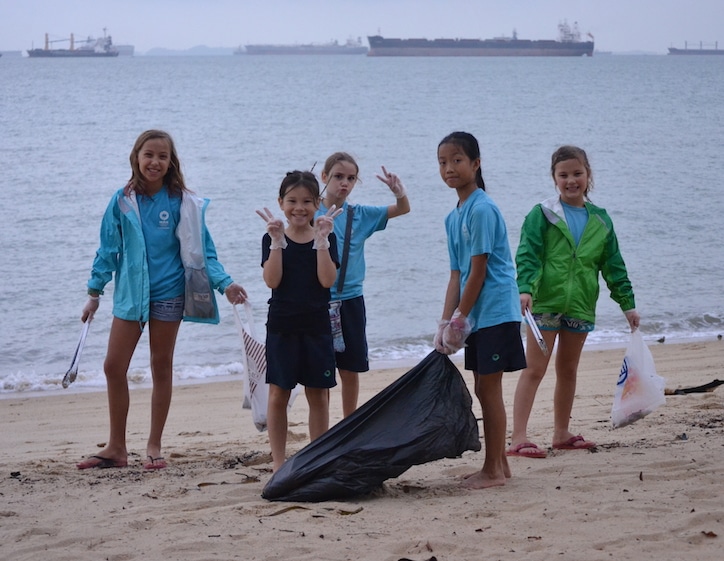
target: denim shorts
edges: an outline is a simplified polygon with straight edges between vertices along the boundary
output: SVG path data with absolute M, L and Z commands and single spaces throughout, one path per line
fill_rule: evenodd
M 560 313 L 544 313 L 542 314 L 532 314 L 540 330 L 554 331 L 564 330 L 576 333 L 588 333 L 594 331 L 595 323 L 570 317 Z
M 183 295 L 178 297 L 169 299 L 152 302 L 150 304 L 150 318 L 157 320 L 171 322 L 181 321 L 183 317 L 185 297 Z

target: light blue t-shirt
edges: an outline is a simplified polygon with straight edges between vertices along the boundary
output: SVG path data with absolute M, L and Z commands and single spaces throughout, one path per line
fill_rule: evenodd
M 576 245 L 576 247 L 579 243 L 588 220 L 588 212 L 585 206 L 583 207 L 576 207 L 565 203 L 561 200 L 561 204 L 564 211 L 567 226 L 573 237 Z
M 364 253 L 364 243 L 373 233 L 385 229 L 388 221 L 387 206 L 376 206 L 352 205 L 353 209 L 352 232 L 346 274 L 342 293 L 338 295 L 337 288 L 341 266 L 338 271 L 337 278 L 334 285 L 331 289 L 331 300 L 347 300 L 362 296 L 366 267 Z M 343 257 L 344 238 L 346 231 L 349 204 L 345 202 L 343 206 L 344 212 L 334 219 L 334 232 L 337 238 L 338 255 L 341 264 Z M 326 214 L 328 210 L 322 203 L 315 216 Z
M 486 254 L 488 258 L 486 275 L 482 290 L 468 317 L 473 326 L 473 331 L 509 322 L 521 322 L 521 316 L 518 290 L 515 275 L 515 269 L 511 254 L 505 222 L 496 204 L 482 189 L 476 189 L 461 206 L 454 209 L 446 218 L 445 223 L 448 239 L 448 246 L 451 270 L 460 272 L 460 295 L 471 273 L 471 257 Z
M 170 196 L 165 186 L 153 196 L 141 195 L 137 197 L 146 249 L 149 273 L 150 297 L 151 302 L 173 298 L 183 295 L 185 291 L 185 279 L 183 266 L 180 255 L 180 243 L 175 233 L 180 217 L 181 197 Z

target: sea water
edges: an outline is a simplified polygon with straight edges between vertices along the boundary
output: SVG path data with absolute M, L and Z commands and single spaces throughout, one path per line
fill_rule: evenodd
M 326 156 L 343 149 L 358 158 L 361 180 L 350 199 L 355 203 L 385 205 L 395 202 L 387 187 L 375 178 L 382 165 L 402 176 L 413 210 L 368 240 L 365 290 L 371 363 L 415 363 L 432 349 L 432 337 L 442 310 L 449 269 L 443 221 L 457 197 L 439 178 L 435 148 L 442 137 L 455 130 L 471 131 L 480 141 L 485 182 L 507 221 L 512 252 L 517 248 L 522 219 L 535 203 L 555 194 L 549 168 L 551 153 L 564 142 L 580 145 L 589 153 L 596 186 L 590 197 L 611 214 L 635 291 L 645 340 L 711 338 L 724 331 L 724 252 L 720 238 L 724 200 L 721 136 L 724 129 L 724 57 L 606 56 L 587 58 L 371 58 L 362 56 L 223 56 L 217 57 L 120 57 L 116 59 L 0 59 L 0 225 L 2 252 L 0 263 L 0 393 L 59 389 L 80 335 L 86 283 L 97 246 L 99 223 L 110 196 L 130 178 L 129 154 L 136 137 L 147 128 L 165 128 L 174 136 L 188 187 L 212 200 L 206 217 L 223 266 L 248 291 L 258 330 L 263 331 L 269 290 L 262 281 L 260 242 L 265 226 L 254 210 L 267 206 L 281 216 L 276 200 L 281 178 L 291 169 L 320 169 Z M 242 373 L 241 346 L 230 303 L 220 296 L 221 325 L 182 324 L 174 362 L 176 380 L 203 379 Z M 111 282 L 90 329 L 74 389 L 104 387 L 102 368 L 111 320 Z M 602 281 L 596 328 L 586 343 L 624 346 L 629 337 L 627 323 Z M 149 383 L 148 340 L 144 333 L 128 375 L 133 384 Z

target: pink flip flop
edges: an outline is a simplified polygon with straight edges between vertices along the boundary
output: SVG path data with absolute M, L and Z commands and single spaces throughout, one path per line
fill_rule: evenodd
M 547 458 L 547 452 L 539 447 L 534 443 L 528 442 L 524 442 L 506 450 L 506 456 L 515 456 L 533 458 Z M 530 450 L 527 453 L 526 450 Z
M 581 435 L 577 435 L 570 438 L 564 442 L 560 443 L 555 443 L 551 446 L 555 449 L 560 450 L 584 450 L 594 448 L 596 447 L 596 443 L 591 441 L 586 441 Z

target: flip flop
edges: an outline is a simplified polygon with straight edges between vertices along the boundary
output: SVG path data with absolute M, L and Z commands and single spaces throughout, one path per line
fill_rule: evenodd
M 547 452 L 539 447 L 534 443 L 528 442 L 524 442 L 507 449 L 506 454 L 508 456 L 515 456 L 533 458 L 547 458 Z M 525 452 L 525 450 L 530 450 L 530 452 Z
M 155 457 L 147 456 L 149 461 L 144 464 L 144 470 L 154 470 L 165 469 L 167 466 L 165 459 L 162 457 Z
M 92 469 L 97 468 L 97 469 L 120 468 L 127 467 L 127 461 L 116 460 L 111 458 L 107 458 L 98 455 L 94 455 L 89 458 L 77 464 L 77 469 L 83 470 L 84 469 Z
M 591 441 L 586 441 L 581 435 L 577 435 L 570 438 L 564 442 L 560 443 L 555 443 L 551 446 L 555 449 L 560 450 L 584 450 L 594 448 L 596 447 L 596 443 Z

